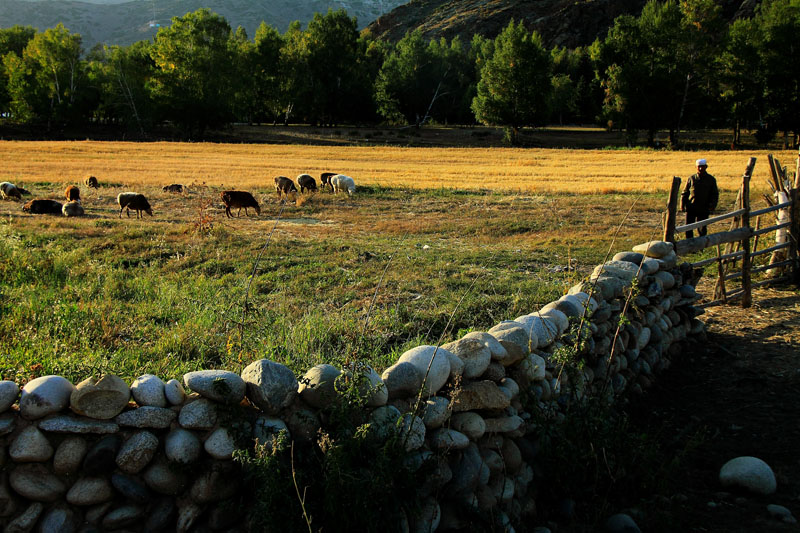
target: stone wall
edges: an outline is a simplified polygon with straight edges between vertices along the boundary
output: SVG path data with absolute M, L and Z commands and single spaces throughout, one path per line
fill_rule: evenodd
M 535 312 L 499 323 L 486 332 L 473 332 L 440 347 L 420 346 L 408 351 L 381 375 L 366 368 L 367 414 L 372 431 L 387 438 L 400 432 L 404 447 L 417 464 L 434 462 L 430 482 L 419 488 L 425 500 L 421 510 L 407 517 L 410 531 L 458 530 L 467 526 L 459 510 L 467 506 L 493 516 L 510 528 L 536 512 L 532 494 L 536 448 L 533 420 L 561 417 L 567 404 L 591 395 L 611 402 L 622 394 L 641 392 L 681 351 L 680 343 L 690 335 L 704 335 L 704 326 L 691 304 L 697 300 L 688 264 L 679 265 L 671 244 L 654 241 L 616 255 L 566 295 Z M 258 359 L 238 374 L 220 370 L 195 371 L 165 383 L 155 375 L 142 375 L 130 385 L 112 375 L 88 379 L 76 385 L 59 376 L 36 377 L 22 388 L 10 381 L 0 382 L 0 524 L 7 531 L 129 531 L 246 529 L 245 514 L 226 511 L 226 506 L 241 490 L 241 464 L 231 459 L 236 448 L 269 442 L 282 430 L 299 444 L 312 442 L 326 421 L 325 411 L 337 397 L 334 381 L 342 371 L 330 365 L 317 365 L 298 380 L 286 366 Z

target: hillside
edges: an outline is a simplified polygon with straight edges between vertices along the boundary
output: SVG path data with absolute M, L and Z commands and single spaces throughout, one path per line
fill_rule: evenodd
M 109 44 L 128 45 L 136 41 L 150 39 L 156 34 L 158 27 L 168 25 L 171 18 L 206 7 L 225 17 L 232 27 L 243 26 L 246 30 L 251 38 L 262 21 L 283 32 L 292 21 L 299 20 L 305 24 L 316 12 L 325 13 L 329 8 L 336 9 L 344 8 L 351 17 L 356 17 L 361 28 L 382 14 L 403 3 L 403 0 L 162 0 L 135 0 L 131 1 L 105 0 L 74 1 L 70 0 L 1 0 L 0 5 L 0 27 L 7 28 L 16 24 L 33 26 L 42 31 L 61 22 L 72 32 L 82 34 L 85 51 L 100 42 Z
M 539 32 L 550 47 L 556 45 L 570 47 L 588 45 L 597 37 L 604 36 L 616 17 L 623 14 L 638 14 L 647 0 L 413 0 L 381 16 L 367 27 L 377 37 L 396 42 L 408 31 L 420 29 L 426 38 L 437 38 L 443 36 L 450 39 L 458 35 L 469 41 L 476 32 L 493 39 L 511 19 L 525 22 L 526 26 Z M 724 17 L 728 20 L 751 15 L 759 0 L 720 0 Z

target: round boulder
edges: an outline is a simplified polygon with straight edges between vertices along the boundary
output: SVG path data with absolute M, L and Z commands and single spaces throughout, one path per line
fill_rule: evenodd
M 40 418 L 60 411 L 68 406 L 70 400 L 70 396 L 75 388 L 68 380 L 60 376 L 49 375 L 30 380 L 23 388 L 19 404 L 22 417 L 31 420 Z
M 306 372 L 299 381 L 299 394 L 302 400 L 314 408 L 321 409 L 329 406 L 336 396 L 335 381 L 341 374 L 340 370 L 329 364 L 320 364 L 313 367 Z
M 131 386 L 131 392 L 136 402 L 139 406 L 144 406 L 167 407 L 167 402 L 164 391 L 165 387 L 164 382 L 157 376 L 150 374 L 146 374 L 137 378 Z
M 478 339 L 465 337 L 456 341 L 445 344 L 441 347 L 459 357 L 464 363 L 463 376 L 467 378 L 475 378 L 481 376 L 491 362 L 491 352 L 484 342 Z
M 16 401 L 20 392 L 19 386 L 14 381 L 0 381 L 0 413 L 2 413 L 9 409 Z
M 70 408 L 77 414 L 96 419 L 110 419 L 119 414 L 127 405 L 131 394 L 127 383 L 115 375 L 105 375 L 98 379 L 91 377 L 79 383 L 71 394 L 70 399 Z
M 198 393 L 202 396 L 221 403 L 232 404 L 238 404 L 244 398 L 246 386 L 244 382 L 240 376 L 233 372 L 222 370 L 200 370 L 185 374 L 183 378 L 184 385 L 193 391 Z
M 246 384 L 248 399 L 259 408 L 268 414 L 275 414 L 291 404 L 297 394 L 298 382 L 291 370 L 285 366 L 262 358 L 250 364 L 243 370 L 241 376 Z
M 427 396 L 434 395 L 446 382 L 450 373 L 450 363 L 449 359 L 452 355 L 447 350 L 441 347 L 422 345 L 407 351 L 399 358 L 398 362 L 407 362 L 412 364 L 419 372 L 423 377 L 423 393 Z
M 774 473 L 767 463 L 758 458 L 749 456 L 742 456 L 731 460 L 724 464 L 720 470 L 719 477 L 721 484 L 725 487 L 737 487 L 742 488 L 754 493 L 764 495 L 772 494 L 776 491 L 777 485 Z

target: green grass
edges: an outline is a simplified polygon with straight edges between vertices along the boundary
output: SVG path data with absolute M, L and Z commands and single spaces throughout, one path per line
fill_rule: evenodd
M 236 370 L 261 357 L 285 363 L 299 374 L 319 362 L 367 361 L 380 370 L 393 363 L 404 350 L 419 344 L 451 340 L 457 331 L 486 330 L 500 321 L 531 312 L 559 296 L 604 257 L 615 228 L 632 200 L 630 195 L 544 197 L 437 189 L 427 192 L 365 186 L 347 203 L 307 204 L 284 213 L 284 218 L 334 218 L 336 230 L 283 223 L 264 250 L 245 300 L 249 277 L 274 221 L 254 229 L 254 221 L 218 221 L 205 237 L 190 231 L 193 214 L 178 220 L 96 218 L 79 220 L 9 216 L 0 220 L 0 303 L 3 321 L 0 337 L 3 353 L 2 378 L 15 380 L 56 372 L 75 381 L 103 371 L 131 380 L 146 371 L 168 379 L 196 369 L 219 367 Z M 631 226 L 623 230 L 614 252 L 652 237 L 652 227 Z M 657 222 L 658 196 L 643 199 L 641 217 Z M 581 271 L 563 274 L 552 267 L 577 259 Z

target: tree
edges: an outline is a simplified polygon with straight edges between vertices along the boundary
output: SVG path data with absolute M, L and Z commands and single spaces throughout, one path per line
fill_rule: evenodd
M 204 8 L 180 17 L 174 17 L 170 26 L 160 28 L 150 52 L 155 68 L 151 84 L 152 94 L 158 105 L 162 116 L 175 122 L 189 135 L 196 133 L 202 136 L 206 129 L 222 126 L 234 118 L 235 91 L 237 68 L 237 47 L 229 25 L 224 18 Z
M 29 42 L 37 32 L 33 27 L 16 25 L 6 29 L 0 29 L 0 115 L 9 112 L 10 97 L 8 91 L 8 76 L 4 67 L 2 59 L 7 53 L 14 53 L 19 57 Z
M 92 95 L 86 85 L 86 63 L 81 60 L 81 37 L 77 34 L 71 34 L 62 24 L 35 35 L 24 48 L 21 57 L 12 51 L 4 56 L 4 65 L 8 78 L 8 90 L 10 98 L 10 109 L 16 121 L 23 122 L 30 121 L 46 123 L 49 132 L 53 122 L 61 124 L 74 123 L 86 117 L 93 101 Z
M 248 114 L 252 120 L 259 121 L 267 120 L 274 122 L 281 116 L 286 107 L 286 100 L 282 87 L 285 67 L 282 63 L 282 48 L 285 42 L 283 38 L 278 31 L 262 22 L 256 32 L 253 44 L 248 50 L 249 60 L 247 61 L 250 70 L 247 77 L 251 86 L 252 97 L 249 103 Z
M 528 33 L 521 22 L 516 25 L 513 20 L 495 39 L 493 53 L 485 62 L 480 72 L 480 79 L 477 86 L 477 96 L 473 99 L 472 108 L 478 121 L 488 124 L 509 126 L 512 142 L 517 143 L 519 129 L 526 126 L 533 126 L 543 123 L 549 116 L 548 102 L 552 88 L 550 79 L 551 67 L 551 58 L 538 33 Z
M 742 124 L 757 123 L 764 112 L 764 73 L 760 54 L 761 42 L 761 33 L 753 19 L 738 19 L 728 29 L 726 45 L 718 60 L 722 99 L 728 106 L 733 131 L 732 144 L 737 146 L 741 141 Z

